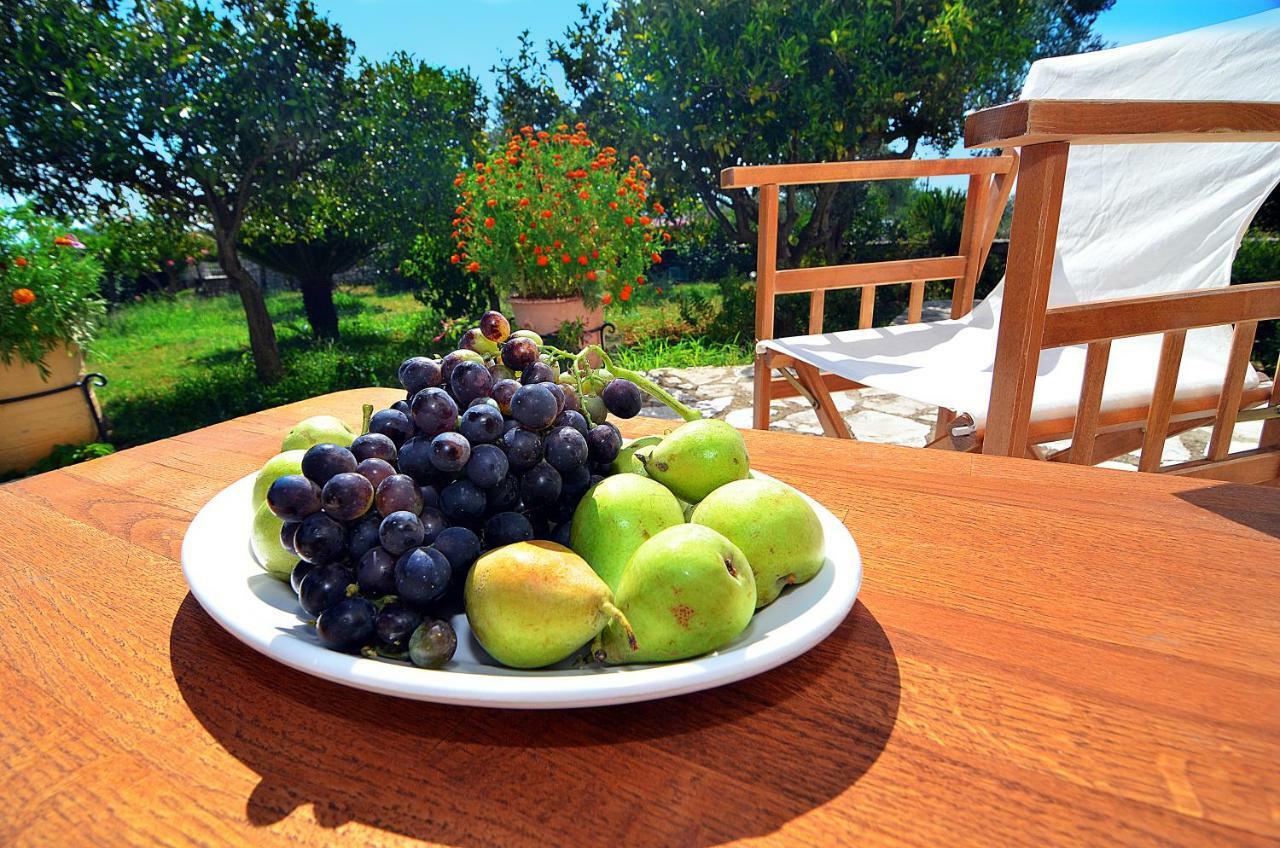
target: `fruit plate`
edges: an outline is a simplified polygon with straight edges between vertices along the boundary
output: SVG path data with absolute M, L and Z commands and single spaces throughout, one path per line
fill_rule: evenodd
M 451 620 L 459 641 L 454 660 L 443 670 L 423 670 L 402 662 L 345 655 L 322 647 L 298 606 L 290 587 L 261 570 L 250 549 L 253 474 L 227 487 L 200 510 L 189 527 L 182 546 L 183 572 L 193 595 L 211 617 L 242 642 L 280 663 L 327 680 L 382 694 L 441 703 L 500 708 L 568 708 L 618 704 L 669 697 L 732 683 L 777 667 L 815 646 L 832 632 L 851 610 L 861 583 L 862 569 L 858 548 L 847 530 L 830 511 L 806 496 L 819 517 L 825 534 L 826 560 L 820 573 L 806 584 L 788 588 L 774 603 L 757 613 L 743 633 L 723 649 L 691 660 L 662 664 L 610 667 L 570 662 L 548 669 L 527 672 L 502 667 L 484 653 L 460 613 Z

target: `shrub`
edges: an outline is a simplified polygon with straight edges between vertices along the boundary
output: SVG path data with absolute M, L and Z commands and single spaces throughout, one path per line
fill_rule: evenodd
M 104 313 L 104 304 L 98 296 L 98 284 L 103 268 L 68 226 L 61 222 L 35 215 L 26 207 L 17 207 L 0 215 L 0 328 L 0 361 L 10 364 L 15 358 L 37 365 L 43 375 L 47 375 L 44 356 L 59 345 L 87 348 Z
M 1246 238 L 1241 244 L 1232 268 L 1231 283 L 1245 283 L 1275 281 L 1280 280 L 1280 238 Z M 1257 365 L 1274 374 L 1280 354 L 1280 333 L 1277 321 L 1259 322 L 1251 357 Z

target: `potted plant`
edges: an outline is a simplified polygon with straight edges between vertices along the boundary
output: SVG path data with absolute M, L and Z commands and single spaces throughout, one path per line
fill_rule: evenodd
M 102 267 L 70 229 L 58 222 L 35 215 L 24 206 L 0 214 L 0 431 L 5 434 L 0 443 L 0 471 L 23 470 L 48 454 L 55 445 L 88 442 L 96 437 L 96 420 L 85 399 L 92 394 L 70 389 L 21 400 L 14 400 L 75 384 L 83 371 L 82 351 L 91 340 L 105 307 L 97 292 Z
M 540 333 L 556 332 L 565 323 L 579 322 L 588 332 L 602 326 L 604 305 L 631 306 L 635 289 L 646 284 L 645 271 L 660 259 L 657 245 L 670 236 L 658 228 L 655 221 L 664 211 L 661 204 L 648 200 L 650 174 L 636 156 L 621 162 L 614 147 L 597 147 L 581 122 L 572 130 L 562 123 L 555 132 L 537 131 L 527 126 L 512 134 L 505 145 L 455 179 L 461 198 L 454 221 L 457 250 L 450 259 L 467 273 L 488 277 L 499 292 L 509 293 L 516 324 Z

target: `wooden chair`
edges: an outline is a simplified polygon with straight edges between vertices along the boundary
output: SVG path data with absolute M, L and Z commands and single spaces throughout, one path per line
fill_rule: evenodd
M 956 319 L 972 311 L 976 286 L 1019 169 L 1016 153 L 990 157 L 930 160 L 873 160 L 850 162 L 738 167 L 723 170 L 720 186 L 731 189 L 758 188 L 759 235 L 756 288 L 756 339 L 753 427 L 768 430 L 771 400 L 802 395 L 812 404 L 826 435 L 852 438 L 829 393 L 864 386 L 831 373 L 821 374 L 815 365 L 758 343 L 774 338 L 776 298 L 779 294 L 809 293 L 808 332 L 822 334 L 826 291 L 860 288 L 859 329 L 871 328 L 876 286 L 909 284 L 908 324 L 921 321 L 925 282 L 934 280 L 954 282 L 951 315 Z M 959 250 L 957 255 L 822 267 L 779 270 L 776 263 L 780 187 L 807 184 L 925 178 L 966 174 L 969 179 Z

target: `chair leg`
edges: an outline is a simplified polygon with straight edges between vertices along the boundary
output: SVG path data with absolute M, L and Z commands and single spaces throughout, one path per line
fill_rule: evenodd
M 816 414 L 825 434 L 837 438 L 853 440 L 853 435 L 836 407 L 833 399 L 817 368 L 807 363 L 796 362 L 794 366 L 798 379 L 812 395 Z
M 933 443 L 945 436 L 949 436 L 950 426 L 956 417 L 956 413 L 952 410 L 944 407 L 939 407 L 934 427 L 929 442 Z
M 755 358 L 753 377 L 753 429 L 770 430 L 771 387 L 772 371 L 767 353 L 758 353 Z

